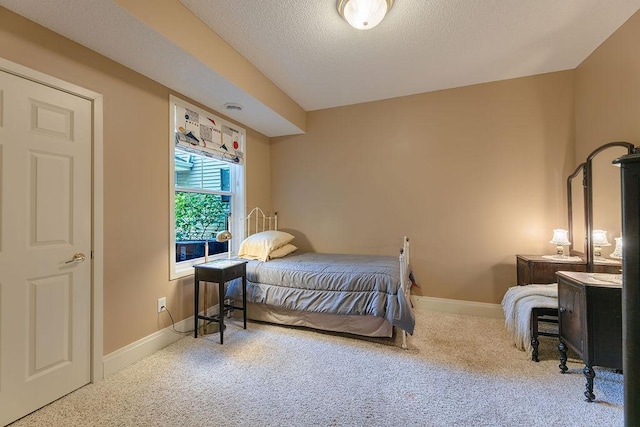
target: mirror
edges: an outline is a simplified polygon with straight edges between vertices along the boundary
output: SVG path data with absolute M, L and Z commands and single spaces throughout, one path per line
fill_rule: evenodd
M 583 173 L 585 177 L 585 232 L 587 243 L 585 249 L 588 271 L 598 271 L 598 266 L 619 265 L 619 261 L 613 260 L 609 256 L 614 249 L 615 237 L 621 236 L 621 185 L 620 170 L 612 164 L 613 160 L 622 156 L 633 152 L 633 145 L 626 142 L 612 142 L 599 147 L 589 155 L 583 169 Z M 604 235 L 610 246 L 604 245 L 598 245 L 594 238 L 594 230 L 601 230 L 605 231 Z
M 569 240 L 571 244 L 569 247 L 569 256 L 579 256 L 585 258 L 586 231 L 585 220 L 584 177 L 584 169 L 585 163 L 581 163 L 576 169 L 567 179 L 568 216 L 568 222 Z

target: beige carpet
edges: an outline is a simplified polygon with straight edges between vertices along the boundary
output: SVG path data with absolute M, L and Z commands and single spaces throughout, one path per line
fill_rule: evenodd
M 403 350 L 391 342 L 369 341 L 299 329 L 250 322 L 245 332 L 238 323 L 230 324 L 225 333 L 225 344 L 221 347 L 215 334 L 196 339 L 188 337 L 96 384 L 89 385 L 14 423 L 14 427 L 33 426 L 396 426 L 623 426 L 623 375 L 596 368 L 595 391 L 597 401 L 590 403 L 584 401 L 584 378 L 580 361 L 570 361 L 568 374 L 559 374 L 555 345 L 551 338 L 542 338 L 540 363 L 533 362 L 510 342 L 501 320 L 431 312 L 418 312 L 415 336 L 409 338 L 409 350 Z

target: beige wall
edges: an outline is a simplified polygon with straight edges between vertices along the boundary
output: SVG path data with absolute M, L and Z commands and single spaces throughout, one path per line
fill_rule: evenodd
M 515 253 L 553 253 L 550 243 L 553 228 L 566 226 L 565 178 L 573 170 L 573 71 L 568 71 L 467 87 L 345 107 L 310 112 L 307 121 L 307 134 L 273 139 L 271 153 L 272 192 L 274 208 L 279 211 L 282 225 L 299 236 L 295 241 L 306 249 L 327 252 L 395 254 L 404 234 L 412 241 L 412 263 L 422 287 L 417 293 L 429 296 L 499 304 L 506 289 L 516 283 Z
M 640 145 L 640 57 L 637 46 L 640 39 L 640 12 L 635 14 L 581 64 L 576 69 L 575 111 L 576 135 L 576 158 L 584 160 L 588 154 L 601 145 L 614 141 L 626 141 L 636 145 Z M 619 170 L 610 166 L 611 158 L 619 156 L 623 151 L 618 150 L 599 163 L 598 169 L 594 171 L 594 227 L 609 230 L 609 240 L 613 244 L 613 238 L 621 234 L 620 191 L 620 181 Z M 602 249 L 605 255 L 612 251 L 613 247 Z
M 156 299 L 166 295 L 169 309 L 177 321 L 192 315 L 193 286 L 191 277 L 175 282 L 169 282 L 168 141 L 169 117 L 169 89 L 0 7 L 0 57 L 100 93 L 104 95 L 104 350 L 106 354 L 170 325 L 169 316 L 156 313 Z M 247 154 L 247 206 L 270 206 L 269 138 L 248 129 Z
M 575 125 L 576 129 L 576 158 L 584 159 L 592 150 L 605 143 L 613 141 L 626 141 L 640 145 L 640 54 L 638 54 L 638 42 L 640 38 L 640 12 L 637 12 L 581 64 L 576 69 Z

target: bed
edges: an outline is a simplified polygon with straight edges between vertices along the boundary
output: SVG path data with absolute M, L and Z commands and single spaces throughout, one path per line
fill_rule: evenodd
M 402 333 L 402 347 L 407 348 L 406 340 L 407 334 L 413 334 L 415 320 L 409 296 L 412 281 L 409 264 L 409 241 L 405 236 L 399 256 L 332 254 L 310 252 L 300 253 L 294 245 L 293 236 L 278 229 L 276 214 L 268 218 L 260 208 L 254 208 L 245 219 L 248 237 L 240 246 L 237 256 L 247 259 L 247 314 L 250 319 L 286 325 L 302 326 L 323 330 L 372 337 L 392 337 L 394 326 Z M 241 300 L 241 281 L 231 281 L 228 286 L 225 298 Z

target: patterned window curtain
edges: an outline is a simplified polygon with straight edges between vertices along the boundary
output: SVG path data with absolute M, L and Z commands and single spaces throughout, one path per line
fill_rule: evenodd
M 244 141 L 245 131 L 213 115 L 201 110 L 196 111 L 175 103 L 176 112 L 175 137 L 176 146 L 180 149 L 235 164 L 242 164 L 244 160 Z

